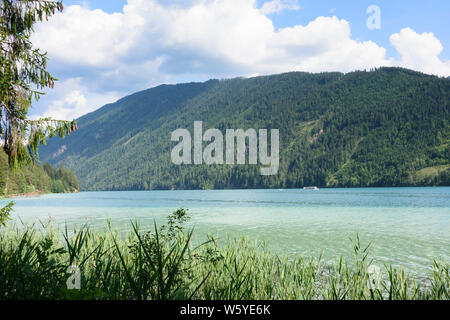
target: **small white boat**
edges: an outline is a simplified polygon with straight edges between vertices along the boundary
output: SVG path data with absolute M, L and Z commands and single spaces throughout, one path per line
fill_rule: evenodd
M 316 186 L 310 186 L 306 187 L 303 187 L 303 190 L 318 190 L 320 189 Z

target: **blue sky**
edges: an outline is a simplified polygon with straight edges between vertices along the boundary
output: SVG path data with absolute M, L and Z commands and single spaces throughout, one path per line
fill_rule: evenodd
M 450 47 L 450 1 L 446 0 L 368 0 L 302 0 L 297 2 L 302 9 L 298 11 L 286 10 L 269 16 L 277 29 L 298 24 L 305 24 L 319 16 L 336 15 L 351 22 L 353 37 L 365 40 L 372 40 L 389 49 L 392 54 L 396 52 L 389 46 L 389 36 L 405 27 L 413 27 L 418 33 L 432 32 L 439 38 L 445 49 Z M 75 0 L 65 0 L 64 5 L 86 4 L 92 9 L 100 9 L 108 13 L 121 12 L 127 1 L 123 0 L 93 0 L 89 1 Z M 366 9 L 371 5 L 379 5 L 382 15 L 382 28 L 378 30 L 369 30 L 366 25 L 367 18 Z M 450 59 L 450 49 L 442 53 L 441 58 L 446 60 Z M 265 1 L 258 0 L 257 3 L 260 8 Z
M 416 1 L 359 0 L 355 1 L 305 0 L 94 0 L 88 1 L 66 0 L 64 13 L 51 18 L 49 22 L 37 26 L 33 42 L 48 53 L 50 60 L 49 69 L 59 80 L 55 89 L 33 106 L 33 117 L 46 116 L 69 119 L 78 117 L 130 93 L 163 83 L 172 83 L 242 76 L 250 76 L 293 71 L 340 71 L 345 72 L 382 66 L 401 66 L 440 76 L 450 76 L 450 1 L 440 0 Z M 369 29 L 366 23 L 370 15 L 366 11 L 371 4 L 380 8 L 380 29 Z
M 442 53 L 441 58 L 448 60 L 450 57 L 450 1 L 444 0 L 428 0 L 424 1 L 410 0 L 386 0 L 382 1 L 370 0 L 343 0 L 339 1 L 335 0 L 307 0 L 299 2 L 303 9 L 297 12 L 291 12 L 287 11 L 272 17 L 272 20 L 277 27 L 283 27 L 300 23 L 305 23 L 312 20 L 321 15 L 328 15 L 332 14 L 347 20 L 351 23 L 353 36 L 362 40 L 371 40 L 388 49 L 388 53 L 396 54 L 394 49 L 390 46 L 389 41 L 390 35 L 406 27 L 413 28 L 417 33 L 429 32 L 433 32 L 447 50 Z M 369 15 L 365 11 L 371 5 L 378 5 L 381 10 L 382 25 L 380 30 L 369 30 L 366 25 L 366 21 Z

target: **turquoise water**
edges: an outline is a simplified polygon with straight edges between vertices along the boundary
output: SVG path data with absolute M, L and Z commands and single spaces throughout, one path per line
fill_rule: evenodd
M 167 215 L 181 206 L 189 209 L 191 220 L 189 225 L 195 228 L 196 240 L 201 241 L 209 231 L 223 240 L 227 234 L 234 236 L 244 236 L 257 240 L 265 241 L 267 247 L 277 253 L 294 257 L 300 255 L 307 257 L 323 255 L 325 260 L 335 261 L 340 255 L 350 258 L 352 254 L 352 245 L 349 239 L 358 233 L 364 244 L 373 241 L 371 253 L 375 263 L 381 266 L 385 263 L 403 267 L 412 273 L 420 274 L 429 273 L 434 258 L 450 262 L 450 187 L 435 188 L 369 188 L 365 189 L 277 190 L 240 190 L 109 192 L 86 192 L 75 194 L 58 194 L 44 195 L 38 198 L 15 198 L 14 221 L 27 223 L 50 220 L 56 225 L 81 226 L 86 223 L 93 229 L 104 229 L 108 219 L 123 232 L 130 229 L 132 220 L 139 220 L 143 228 L 151 229 L 154 221 L 164 223 Z M 0 199 L 0 206 L 8 202 Z

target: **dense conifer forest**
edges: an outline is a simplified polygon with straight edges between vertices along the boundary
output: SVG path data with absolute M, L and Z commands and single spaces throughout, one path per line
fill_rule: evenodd
M 79 131 L 66 139 L 54 138 L 40 150 L 42 160 L 58 166 L 63 164 L 78 176 L 83 190 L 207 189 L 216 188 L 289 188 L 313 185 L 321 187 L 365 187 L 450 185 L 450 128 L 449 124 L 450 98 L 450 81 L 446 78 L 440 78 L 401 68 L 381 68 L 376 70 L 347 73 L 325 73 L 315 74 L 296 72 L 277 75 L 160 86 L 130 95 L 78 119 Z M 171 149 L 177 144 L 171 141 L 171 131 L 180 128 L 188 128 L 192 133 L 194 121 L 203 121 L 203 129 L 218 128 L 223 132 L 227 129 L 280 129 L 280 166 L 277 176 L 263 176 L 259 174 L 260 165 L 173 165 L 170 158 Z
M 79 183 L 77 178 L 72 171 L 67 169 L 62 166 L 58 169 L 53 168 L 49 163 L 45 163 L 42 165 L 23 165 L 13 170 L 8 167 L 7 156 L 4 152 L 0 151 L 0 197 L 22 194 L 33 193 L 55 193 L 74 192 L 79 190 Z

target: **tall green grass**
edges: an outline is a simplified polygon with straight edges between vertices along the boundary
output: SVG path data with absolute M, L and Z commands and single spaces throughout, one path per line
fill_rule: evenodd
M 74 230 L 59 230 L 50 224 L 24 227 L 9 224 L 6 228 L 0 228 L 0 299 L 227 299 L 407 299 L 449 299 L 449 264 L 436 262 L 426 280 L 419 281 L 409 277 L 403 270 L 387 266 L 382 267 L 380 281 L 374 281 L 370 273 L 370 245 L 363 246 L 358 236 L 353 242 L 354 261 L 345 261 L 341 258 L 331 265 L 319 258 L 311 259 L 283 257 L 272 254 L 259 243 L 243 239 L 228 239 L 224 245 L 218 245 L 216 240 L 211 237 L 204 243 L 194 247 L 192 240 L 192 231 L 183 230 L 183 224 L 188 218 L 185 210 L 179 209 L 169 216 L 167 225 L 160 227 L 155 226 L 153 231 L 141 231 L 138 222 L 132 223 L 132 232 L 122 238 L 108 225 L 105 231 L 92 231 L 87 227 Z M 70 266 L 77 266 L 81 272 L 81 290 L 69 290 L 66 283 L 71 274 L 67 273 Z

